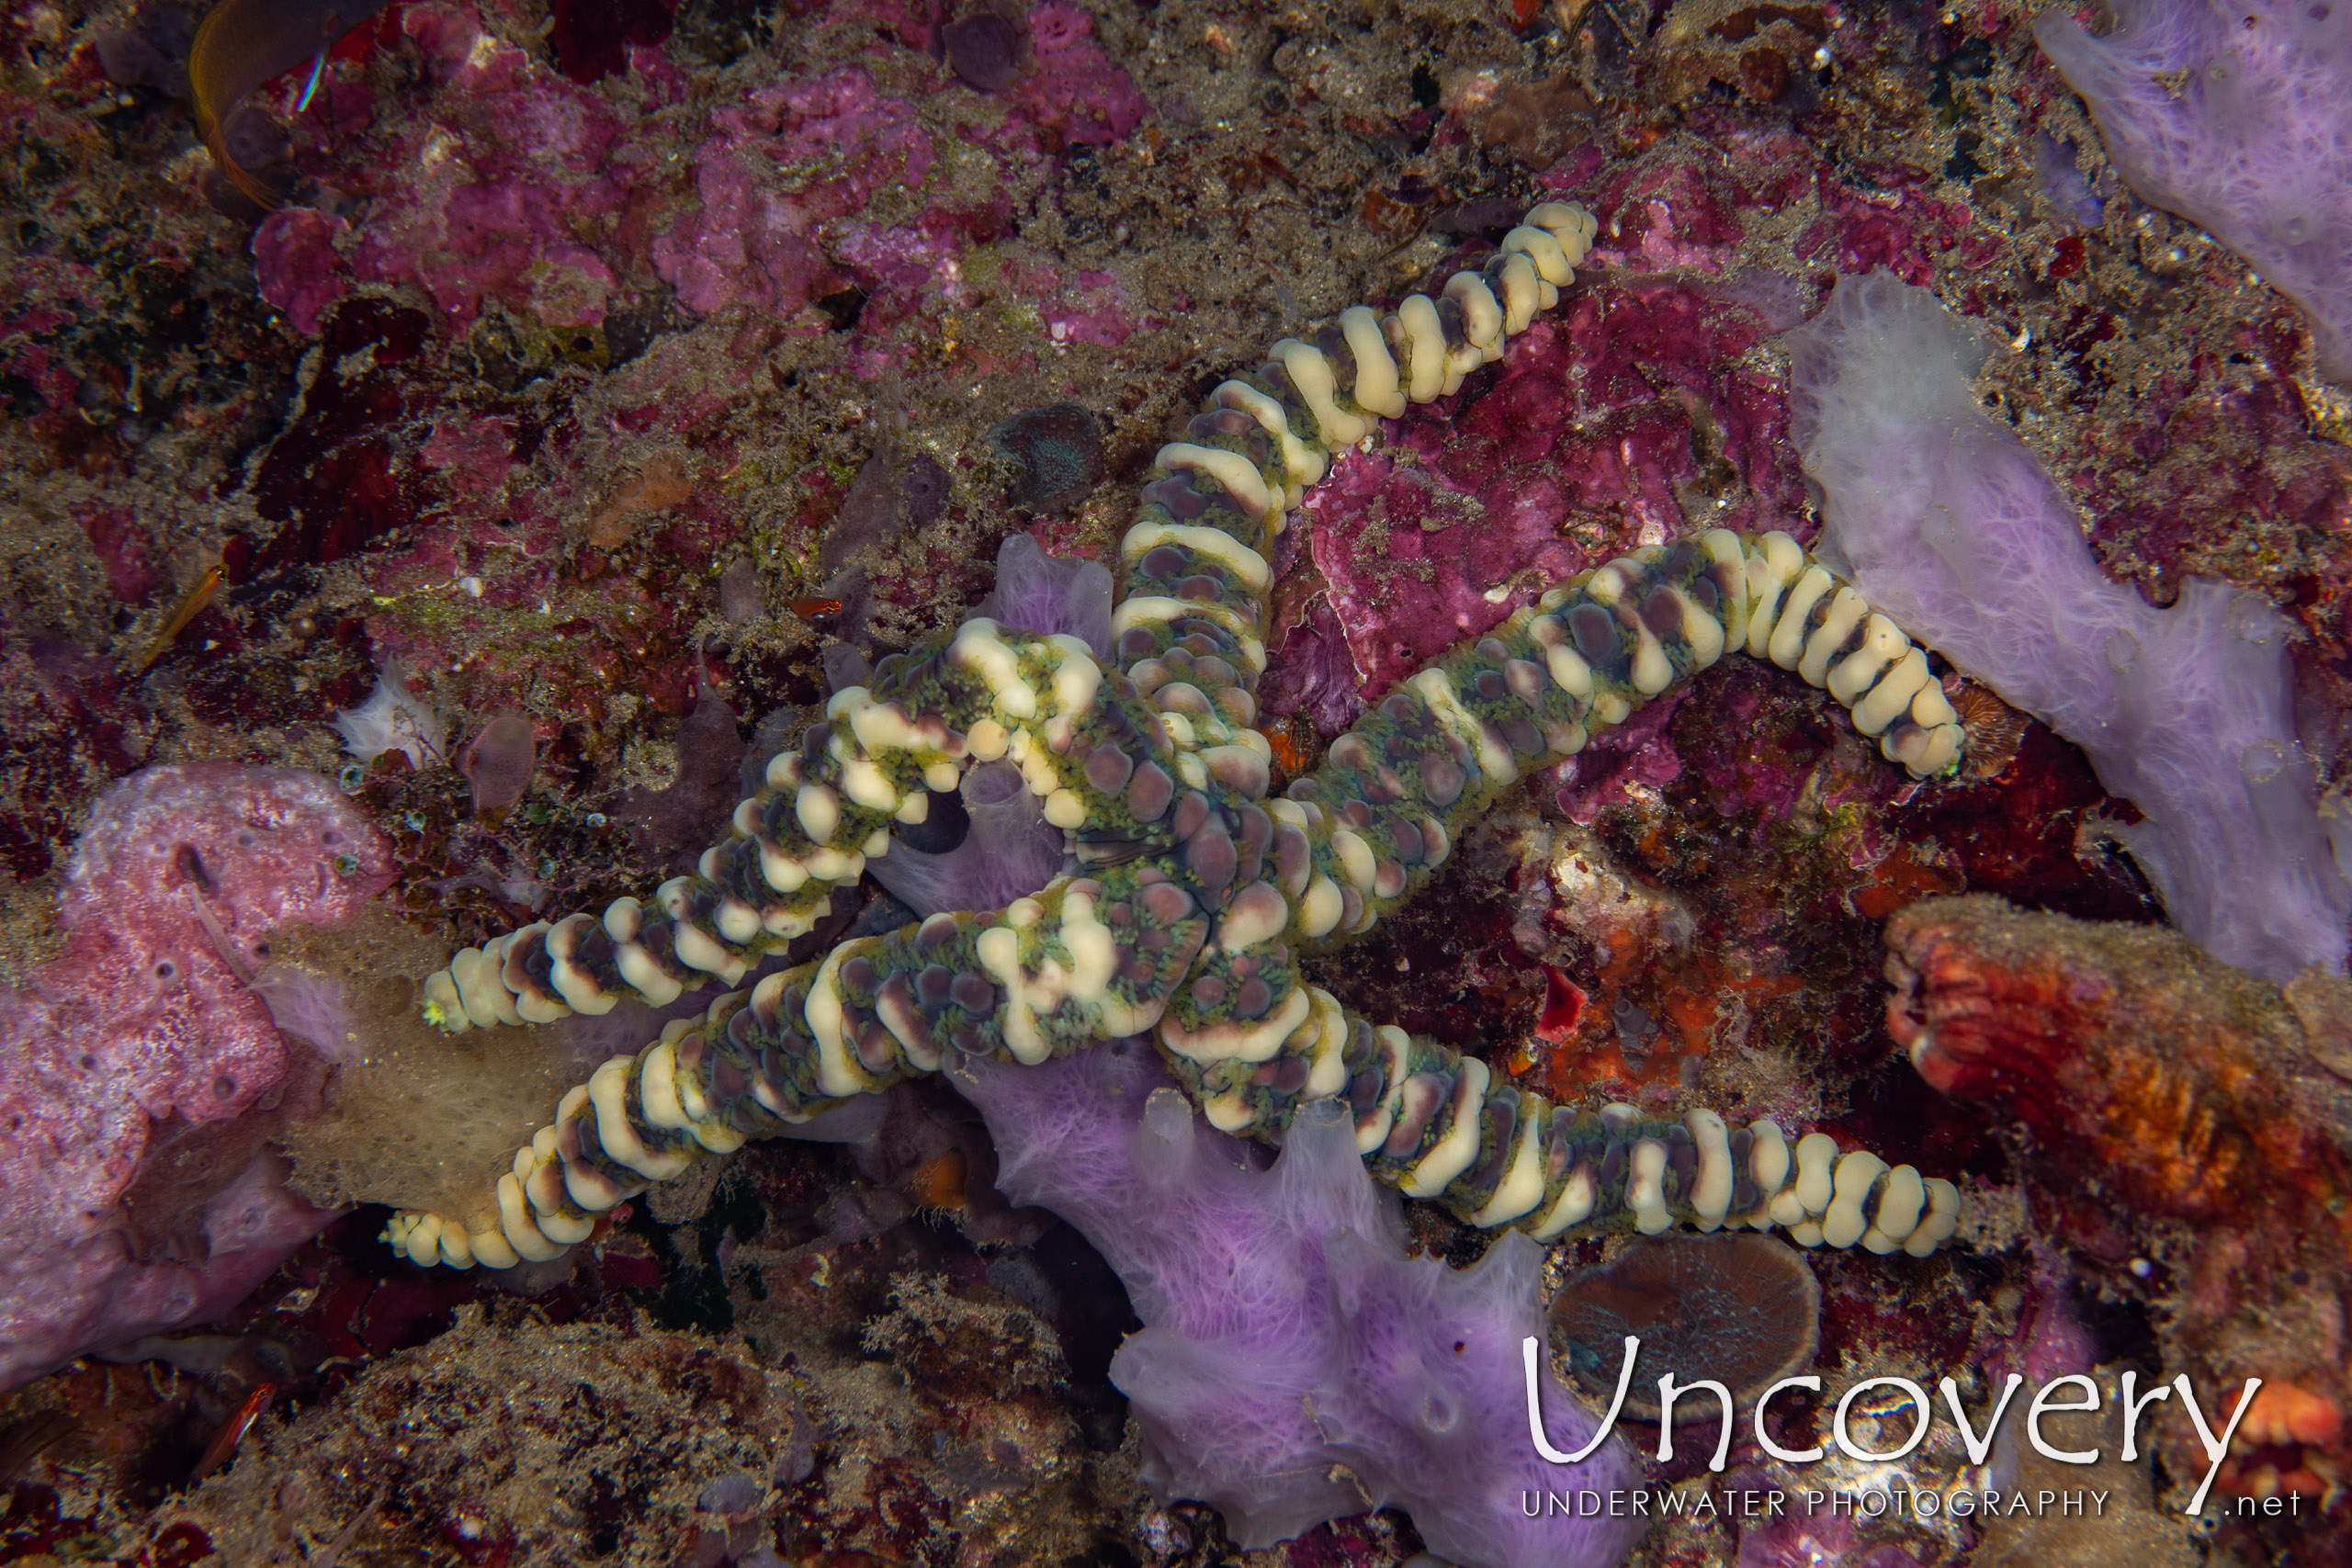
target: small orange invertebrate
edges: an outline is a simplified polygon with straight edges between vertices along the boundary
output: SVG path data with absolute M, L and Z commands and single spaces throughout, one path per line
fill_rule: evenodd
M 653 454 L 645 460 L 635 476 L 621 484 L 609 502 L 592 517 L 585 529 L 587 541 L 599 549 L 615 550 L 627 541 L 642 520 L 689 500 L 694 492 L 684 464 L 675 454 L 664 451 Z
M 1270 747 L 1280 783 L 1308 773 L 1320 759 L 1323 748 L 1321 736 L 1303 715 L 1268 716 L 1261 728 Z
M 966 1206 L 965 1179 L 967 1168 L 964 1156 L 959 1150 L 949 1149 L 929 1159 L 915 1170 L 908 1183 L 908 1192 L 920 1203 L 930 1208 L 956 1209 Z

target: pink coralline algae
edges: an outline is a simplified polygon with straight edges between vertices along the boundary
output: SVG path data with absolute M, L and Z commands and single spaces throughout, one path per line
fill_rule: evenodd
M 1745 133 L 1740 160 L 1684 141 L 1602 174 L 1571 157 L 1544 177 L 1550 194 L 1588 203 L 1601 223 L 1573 300 L 1526 333 L 1476 399 L 1444 400 L 1389 423 L 1377 451 L 1344 455 L 1306 506 L 1300 544 L 1322 580 L 1370 698 L 1459 639 L 1496 626 L 1551 582 L 1634 547 L 1711 526 L 1812 534 L 1806 487 L 1790 440 L 1785 389 L 1751 352 L 1805 316 L 1809 291 L 1785 272 L 1757 269 L 1743 248 L 1749 215 L 1812 204 L 1823 213 L 1793 247 L 1798 258 L 1828 271 L 1883 265 L 1971 299 L 2001 239 L 1979 216 L 1923 196 L 1916 171 L 1837 167 L 1798 135 Z
M 252 247 L 258 288 L 264 299 L 285 314 L 297 333 L 314 333 L 322 312 L 347 295 L 352 285 L 334 247 L 350 231 L 346 220 L 309 208 L 291 208 L 271 214 L 255 231 Z
M 695 206 L 651 240 L 651 264 L 688 309 L 707 313 L 739 304 L 785 315 L 832 292 L 856 286 L 867 296 L 862 325 L 879 328 L 908 317 L 936 293 L 956 291 L 956 263 L 973 238 L 993 232 L 1003 216 L 993 199 L 977 204 L 933 188 L 939 153 L 914 102 L 882 91 L 865 69 L 846 67 L 818 77 L 767 84 L 713 117 L 715 132 L 694 155 Z M 1123 138 L 1137 125 L 1146 106 L 1127 75 L 1105 57 L 1083 9 L 1051 2 L 1032 14 L 1031 62 L 1007 91 L 1019 111 L 991 129 L 975 121 L 971 137 L 1001 152 Z M 1109 272 L 1082 273 L 1072 291 L 1046 268 L 1025 291 L 1039 299 L 1056 338 L 1116 345 L 1134 329 L 1124 288 Z
M 59 908 L 64 951 L 0 1000 L 0 1387 L 14 1385 L 83 1350 L 220 1314 L 331 1217 L 287 1193 L 263 1142 L 277 1117 L 317 1088 L 245 983 L 276 928 L 345 920 L 390 878 L 390 861 L 376 833 L 327 780 L 291 770 L 204 763 L 147 770 L 100 798 L 76 850 Z
M 909 87 L 953 74 L 909 49 L 829 71 L 765 80 L 707 107 L 680 105 L 684 83 L 658 46 L 632 46 L 629 91 L 655 101 L 655 112 L 637 113 L 490 30 L 472 6 L 437 0 L 399 13 L 403 46 L 424 55 L 423 89 L 409 105 L 382 104 L 366 133 L 299 150 L 303 173 L 327 188 L 316 202 L 271 214 L 252 242 L 260 294 L 306 336 L 362 284 L 413 286 L 432 300 L 446 332 L 463 334 L 493 305 L 551 333 L 600 327 L 609 316 L 670 291 L 686 310 L 704 315 L 739 307 L 782 318 L 854 289 L 864 339 L 967 296 L 963 259 L 1002 231 L 1013 200 L 993 179 L 943 178 L 940 107 Z M 1023 164 L 1078 143 L 1111 144 L 1133 133 L 1148 108 L 1130 76 L 1107 56 L 1083 7 L 1051 0 L 1030 14 L 1026 51 L 1002 91 L 980 96 L 956 88 L 947 109 L 953 141 Z M 1137 328 L 1136 313 L 1117 274 L 1016 265 L 1007 283 L 1039 312 L 1054 342 L 1116 345 Z M 851 362 L 878 375 L 887 354 L 854 344 Z
M 354 232 L 343 219 L 313 208 L 293 207 L 272 215 L 254 234 L 254 253 L 260 292 L 302 333 L 314 332 L 324 310 L 359 283 L 414 285 L 429 296 L 454 329 L 466 329 L 491 299 L 552 329 L 600 323 L 621 280 L 611 263 L 575 237 L 610 227 L 628 202 L 629 180 L 609 159 L 622 125 L 595 92 L 567 81 L 518 48 L 486 35 L 469 8 L 428 3 L 401 12 L 400 28 L 424 57 L 433 115 L 406 124 L 392 147 L 350 148 L 323 175 L 368 197 L 365 227 Z
M 425 466 L 447 474 L 468 490 L 492 492 L 503 484 L 514 466 L 514 433 L 510 423 L 495 418 L 457 415 L 437 421 L 418 452 Z
M 561 81 L 514 46 L 489 39 L 468 15 L 452 7 L 425 5 L 403 15 L 403 29 L 425 50 L 436 89 L 466 131 L 463 141 L 426 145 L 404 171 L 409 177 L 379 192 L 366 231 L 355 243 L 351 269 L 361 282 L 415 284 L 461 329 L 492 297 L 555 328 L 600 322 L 618 278 L 607 263 L 571 237 L 616 213 L 626 200 L 624 173 L 608 165 L 605 156 L 621 134 L 619 122 L 595 93 Z
M 1753 349 L 1804 317 L 1806 292 L 1790 276 L 1755 269 L 1742 257 L 1744 215 L 1813 201 L 1829 213 L 1805 239 L 1806 255 L 1826 265 L 1848 254 L 1974 257 L 1994 236 L 1928 202 L 1874 207 L 1799 137 L 1761 137 L 1737 172 L 1721 151 L 1683 142 L 1604 174 L 1572 157 L 1543 178 L 1548 193 L 1588 204 L 1601 224 L 1574 299 L 1524 336 L 1476 399 L 1443 400 L 1389 423 L 1377 451 L 1345 455 L 1307 505 L 1299 545 L 1321 577 L 1370 699 L 1456 641 L 1497 625 L 1550 583 L 1624 550 L 1707 526 L 1810 532 L 1804 480 L 1788 445 L 1785 396 L 1773 376 L 1747 360 Z
M 1820 215 L 1793 241 L 1791 256 L 1841 274 L 1883 266 L 1917 284 L 1984 267 L 1998 256 L 2001 238 L 1964 204 L 1937 198 L 1933 177 L 1904 162 L 1866 158 L 1833 165 L 1821 161 L 1815 145 L 1792 131 L 1740 132 L 1747 147 L 1743 156 L 1690 155 L 1685 147 L 1645 159 L 1593 180 L 1571 160 L 1544 181 L 1555 193 L 1583 200 L 1607 217 L 1587 262 L 1634 273 L 1687 268 L 1732 279 L 1758 304 L 1785 281 L 1758 274 L 1740 281 L 1749 215 L 1763 210 L 1816 208 Z
M 1107 143 L 1123 140 L 1138 126 L 1148 107 L 1125 71 L 1109 61 L 1094 36 L 1094 18 L 1085 8 L 1068 0 L 1046 0 L 1028 15 L 1033 69 L 1012 91 L 1015 100 L 1039 126 L 1067 142 Z
M 1410 412 L 1380 451 L 1345 455 L 1306 508 L 1306 544 L 1374 696 L 1462 637 L 1484 632 L 1555 581 L 1611 553 L 1683 534 L 1687 513 L 1702 508 L 1710 524 L 1740 528 L 1788 527 L 1803 512 L 1803 488 L 1786 447 L 1784 405 L 1762 375 L 1736 363 L 1781 324 L 1781 299 L 1756 305 L 1741 288 L 1633 280 L 1564 306 L 1565 321 L 1537 323 L 1498 370 L 1500 378 L 1471 405 L 1453 412 Z
M 1079 342 L 1116 348 L 1137 329 L 1136 317 L 1127 290 L 1114 272 L 1088 269 L 1076 272 L 1074 284 L 1029 290 L 1041 299 L 1040 313 L 1052 341 L 1058 344 Z
M 2344 154 L 2352 139 L 2352 6 L 2303 0 L 2258 0 L 2224 6 L 2218 0 L 2118 0 L 2119 28 L 2097 39 L 2062 10 L 2038 19 L 2035 31 L 2046 52 L 2090 106 L 2109 155 L 2138 194 L 2209 229 L 2309 312 L 2320 369 L 2333 379 L 2352 385 L 2352 170 Z
M 652 242 L 653 265 L 689 309 L 708 312 L 737 303 L 785 314 L 852 280 L 833 269 L 818 233 L 823 225 L 850 220 L 861 227 L 878 193 L 888 188 L 920 190 L 933 169 L 933 151 L 911 102 L 880 94 L 865 70 L 846 68 L 811 81 L 789 81 L 758 88 L 745 106 L 715 116 L 719 132 L 696 153 L 694 177 L 698 208 Z M 923 250 L 919 235 L 909 234 L 912 251 Z

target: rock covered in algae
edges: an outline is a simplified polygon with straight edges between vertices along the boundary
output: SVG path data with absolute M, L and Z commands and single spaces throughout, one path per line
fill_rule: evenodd
M 23 988 L 0 993 L 0 1385 L 14 1384 L 93 1348 L 212 1317 L 232 1305 L 330 1217 L 284 1190 L 282 1164 L 263 1145 L 285 1111 L 317 1097 L 317 1066 L 286 1042 L 249 982 L 278 928 L 347 920 L 389 877 L 384 842 L 328 780 L 300 772 L 213 763 L 149 769 L 102 797 L 76 850 L 59 907 L 64 950 Z
M 2335 1304 L 2352 1283 L 2352 1227 L 2343 1198 L 2352 1176 L 2352 986 L 2314 973 L 2283 989 L 2218 963 L 2177 933 L 2021 912 L 1993 897 L 1927 899 L 1888 921 L 1889 1029 L 1930 1084 L 1960 1099 L 1985 1102 L 2030 1134 L 2020 1159 L 2050 1224 L 2101 1270 L 2108 1289 L 2154 1306 L 2166 1376 L 2187 1371 L 2201 1389 L 2265 1379 L 2220 1481 L 2251 1492 L 2326 1492 L 2345 1465 L 2346 1322 Z M 2173 1475 L 2200 1477 L 2208 1467 L 2185 1418 L 2169 1415 L 2160 1428 Z

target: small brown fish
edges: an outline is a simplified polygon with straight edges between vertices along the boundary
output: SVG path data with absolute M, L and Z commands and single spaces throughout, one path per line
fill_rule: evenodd
M 346 32 L 381 9 L 386 0 L 222 0 L 205 15 L 195 34 L 188 61 L 188 76 L 198 131 L 217 166 L 248 198 L 272 210 L 283 203 L 284 197 L 237 163 L 227 147 L 227 130 L 245 96 L 286 72 L 307 62 L 320 61 Z
M 804 619 L 812 619 L 823 615 L 837 614 L 842 609 L 842 602 L 837 599 L 810 597 L 790 600 L 789 606 L 793 614 Z
M 142 672 L 171 647 L 180 634 L 213 599 L 225 580 L 225 570 L 222 563 L 216 561 L 205 569 L 147 647 L 132 669 L 134 673 Z

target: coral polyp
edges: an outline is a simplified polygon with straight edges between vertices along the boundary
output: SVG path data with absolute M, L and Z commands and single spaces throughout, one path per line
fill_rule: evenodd
M 1747 1404 L 1777 1381 L 1811 1366 L 1818 1345 L 1819 1284 L 1801 1256 L 1761 1236 L 1680 1236 L 1629 1251 L 1604 1265 L 1569 1274 L 1554 1293 L 1546 1313 L 1552 1343 L 1569 1374 L 1589 1397 L 1605 1400 L 1615 1386 L 1629 1335 L 1642 1342 L 1623 1409 L 1634 1419 L 1656 1421 L 1662 1416 L 1657 1394 L 1661 1368 L 1687 1387 L 1704 1376 L 1723 1381 L 1737 1404 Z M 1705 1419 L 1710 1407 L 1679 1407 L 1678 1420 Z

